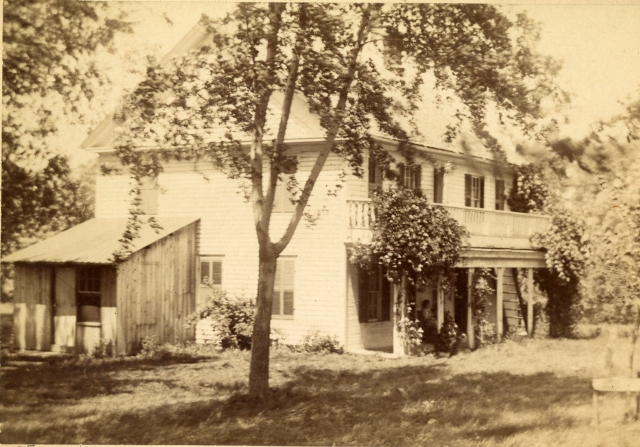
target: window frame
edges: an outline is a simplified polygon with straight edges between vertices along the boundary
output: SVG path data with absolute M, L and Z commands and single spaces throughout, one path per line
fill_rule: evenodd
M 377 323 L 382 323 L 391 321 L 390 297 L 391 299 L 390 285 L 384 276 L 382 268 L 377 268 L 371 272 L 360 268 L 357 270 L 359 286 L 358 296 L 359 294 L 359 322 L 362 324 Z M 370 310 L 372 302 L 375 304 L 375 312 L 373 316 Z M 375 291 L 368 287 L 371 283 L 375 283 Z M 375 281 L 370 280 L 375 276 Z M 388 306 L 385 310 L 385 302 Z M 366 294 L 366 299 L 362 296 Z
M 407 189 L 417 192 L 422 192 L 422 166 L 419 164 L 411 164 L 399 163 L 398 166 L 400 173 L 400 186 Z
M 495 178 L 495 209 L 501 211 L 506 211 L 506 193 L 505 195 L 506 188 L 506 184 L 505 180 L 500 178 Z M 500 189 L 498 185 L 502 185 Z
M 274 293 L 272 307 L 272 319 L 293 320 L 295 313 L 295 304 L 296 294 L 295 290 L 296 268 L 296 257 L 280 257 L 277 261 L 274 283 Z M 282 265 L 284 270 L 284 263 L 291 263 L 291 273 L 292 277 L 288 284 L 283 284 L 284 281 L 281 270 L 279 274 L 278 268 Z M 285 302 L 285 293 L 291 293 L 291 314 L 284 314 Z M 274 307 L 277 299 L 278 306 L 278 313 L 274 312 Z
M 485 177 L 483 176 L 469 174 L 465 174 L 465 206 L 475 208 L 484 208 L 484 189 Z
M 211 289 L 221 289 L 224 282 L 224 256 L 220 255 L 200 255 L 198 261 L 197 277 L 198 285 L 198 289 L 199 299 L 204 299 L 203 293 Z M 210 263 L 211 265 L 214 263 L 220 263 L 220 284 L 207 284 L 202 282 L 202 263 Z M 207 273 L 211 274 L 211 270 Z
M 86 323 L 101 324 L 101 319 L 100 315 L 102 304 L 102 266 L 89 264 L 85 265 L 77 266 L 75 271 L 76 277 L 76 319 L 77 323 Z M 96 318 L 92 319 L 87 319 L 83 309 L 89 307 L 98 307 L 98 314 Z M 86 288 L 90 281 L 92 285 Z

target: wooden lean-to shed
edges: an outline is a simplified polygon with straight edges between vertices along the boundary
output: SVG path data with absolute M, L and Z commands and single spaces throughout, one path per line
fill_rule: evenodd
M 14 318 L 15 341 L 17 349 L 90 353 L 100 341 L 111 342 L 116 354 L 129 354 L 135 351 L 143 338 L 155 336 L 160 343 L 194 339 L 194 331 L 185 327 L 185 317 L 195 310 L 196 283 L 196 236 L 199 217 L 157 216 L 158 229 L 146 224 L 139 230 L 139 238 L 134 240 L 132 254 L 123 264 L 115 265 L 112 260 L 113 254 L 121 245 L 120 241 L 126 227 L 127 218 L 102 218 L 90 220 L 57 235 L 3 258 L 2 262 L 15 263 Z

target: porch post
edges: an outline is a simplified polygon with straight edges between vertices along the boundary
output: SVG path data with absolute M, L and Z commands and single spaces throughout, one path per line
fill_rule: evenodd
M 496 310 L 496 314 L 497 340 L 499 343 L 502 339 L 504 330 L 503 325 L 503 272 L 505 268 L 501 267 L 496 268 L 497 282 L 496 293 L 497 297 Z
M 473 282 L 474 268 L 469 268 L 467 271 L 467 335 L 469 347 L 471 349 L 475 349 L 475 333 L 474 329 L 475 325 L 474 311 L 473 288 Z
M 393 313 L 393 354 L 399 356 L 404 356 L 405 354 L 404 347 L 402 341 L 401 335 L 398 328 L 399 320 L 404 310 L 404 298 L 399 294 L 404 294 L 403 286 L 406 284 L 404 278 L 400 285 L 393 283 L 392 285 Z
M 533 320 L 534 322 L 533 313 L 533 268 L 528 268 L 527 287 L 528 290 L 527 295 L 527 324 L 528 332 L 529 337 L 533 337 Z
M 437 285 L 437 325 L 438 333 L 441 329 L 444 321 L 444 292 L 442 282 L 442 276 L 438 276 Z

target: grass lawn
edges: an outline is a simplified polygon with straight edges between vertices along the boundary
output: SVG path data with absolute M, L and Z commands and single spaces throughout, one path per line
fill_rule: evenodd
M 604 397 L 599 429 L 592 427 L 590 379 L 603 373 L 606 336 L 590 340 L 526 340 L 519 343 L 509 342 L 445 359 L 428 357 L 391 359 L 373 356 L 293 354 L 282 348 L 272 352 L 272 399 L 259 405 L 246 398 L 249 354 L 245 352 L 227 352 L 206 357 L 177 360 L 155 360 L 132 358 L 113 360 L 80 360 L 2 367 L 1 428 L 0 443 L 169 444 L 363 445 L 504 446 L 640 446 L 640 422 L 623 423 L 624 399 Z M 630 342 L 627 337 L 618 344 L 615 361 L 622 375 Z

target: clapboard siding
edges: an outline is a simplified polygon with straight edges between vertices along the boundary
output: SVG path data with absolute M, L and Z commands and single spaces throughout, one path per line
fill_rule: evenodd
M 117 323 L 116 348 L 118 353 L 133 353 L 143 338 L 155 336 L 160 343 L 172 342 L 176 339 L 188 340 L 193 338 L 193 330 L 184 327 L 185 318 L 195 310 L 195 236 L 197 225 L 193 223 L 151 245 L 147 248 L 135 253 L 118 269 L 117 290 Z
M 131 187 L 131 182 L 129 177 L 124 175 L 98 175 L 96 179 L 96 190 L 95 213 L 96 218 L 122 217 L 127 216 L 130 208 L 131 198 L 129 194 Z

